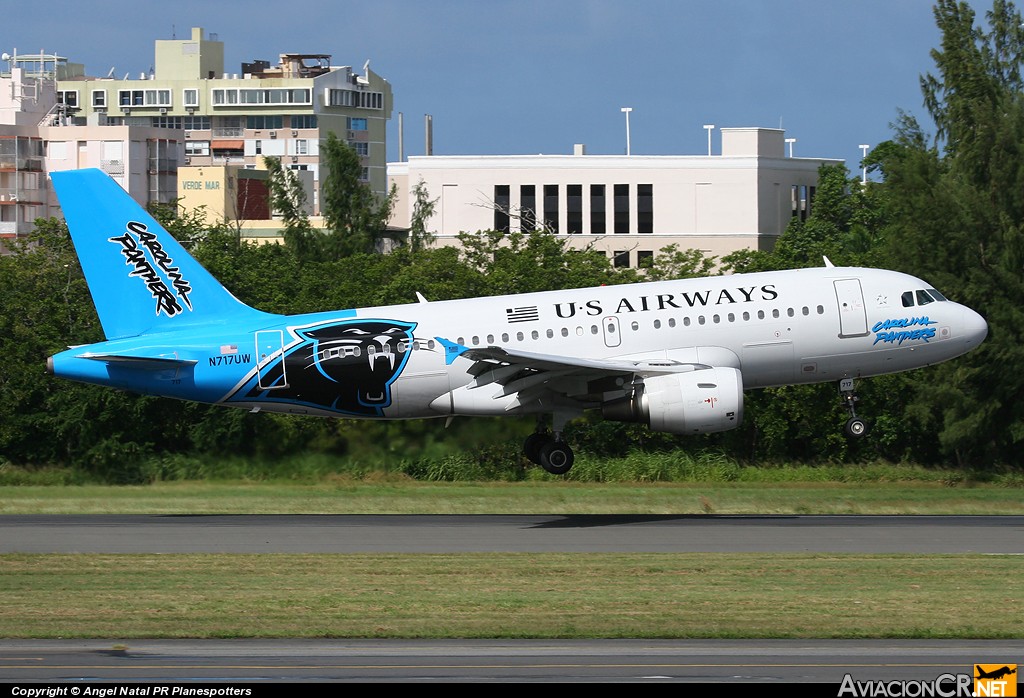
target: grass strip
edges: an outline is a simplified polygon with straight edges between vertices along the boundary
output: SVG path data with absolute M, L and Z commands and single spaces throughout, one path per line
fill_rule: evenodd
M 971 555 L 674 554 L 547 554 L 159 555 L 0 555 L 0 636 L 11 638 L 271 638 L 275 637 L 472 638 L 1010 638 L 1019 637 L 1024 593 L 1020 557 Z

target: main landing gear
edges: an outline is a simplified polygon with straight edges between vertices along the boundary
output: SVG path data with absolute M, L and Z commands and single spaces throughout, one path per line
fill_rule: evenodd
M 562 429 L 567 419 L 561 419 L 555 414 L 552 434 L 543 430 L 542 425 L 538 422 L 538 430 L 525 439 L 523 447 L 524 453 L 530 461 L 539 465 L 548 472 L 555 475 L 563 475 L 570 470 L 574 462 L 574 452 L 568 444 L 562 439 Z
M 853 378 L 845 378 L 840 381 L 840 390 L 841 402 L 848 411 L 850 416 L 844 427 L 844 434 L 849 438 L 862 438 L 867 432 L 867 423 L 861 418 L 856 415 L 855 408 L 855 404 L 859 399 L 855 392 Z

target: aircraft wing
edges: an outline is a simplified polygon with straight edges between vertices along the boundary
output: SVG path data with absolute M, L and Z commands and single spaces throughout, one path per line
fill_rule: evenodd
M 635 379 L 660 375 L 693 372 L 713 368 L 717 362 L 702 362 L 699 349 L 685 350 L 686 358 L 594 359 L 530 352 L 496 346 L 469 348 L 445 342 L 445 347 L 459 358 L 473 363 L 466 371 L 475 378 L 464 390 L 485 392 L 495 400 L 509 400 L 506 409 L 523 407 L 531 403 L 569 405 L 582 408 L 596 407 L 605 402 L 631 393 Z M 709 348 L 708 358 L 721 356 L 720 348 Z
M 477 376 L 477 371 L 484 372 L 494 365 L 516 366 L 537 371 L 577 371 L 584 374 L 589 372 L 601 376 L 632 374 L 643 374 L 648 375 L 694 371 L 712 367 L 705 364 L 664 359 L 627 360 L 623 359 L 601 360 L 510 350 L 494 346 L 484 348 L 469 349 L 461 354 L 477 364 L 470 372 Z

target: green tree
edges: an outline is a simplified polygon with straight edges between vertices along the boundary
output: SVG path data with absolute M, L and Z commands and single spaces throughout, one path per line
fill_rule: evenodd
M 264 157 L 264 163 L 268 171 L 269 202 L 275 216 L 279 216 L 284 224 L 283 235 L 285 245 L 294 250 L 298 257 L 303 259 L 314 258 L 319 248 L 318 238 L 323 233 L 314 229 L 306 212 L 307 195 L 299 178 L 293 170 L 283 167 L 279 157 Z
M 429 193 L 425 184 L 422 179 L 412 188 L 413 200 L 408 245 L 412 252 L 416 252 L 431 245 L 437 236 L 427 230 L 427 223 L 434 213 L 438 199 L 430 199 Z
M 995 0 L 983 26 L 975 26 L 975 13 L 967 3 L 940 0 L 933 11 L 942 36 L 941 48 L 932 52 L 936 71 L 921 78 L 925 104 L 937 130 L 932 141 L 913 117 L 901 115 L 894 140 L 885 146 L 876 161 L 884 176 L 886 205 L 894 217 L 886 232 L 888 256 L 897 267 L 923 278 L 952 297 L 978 310 L 989 321 L 989 337 L 979 350 L 934 369 L 927 383 L 916 382 L 911 409 L 921 424 L 937 435 L 942 454 L 963 463 L 986 464 L 996 461 L 1020 463 L 1019 451 L 1024 442 L 1024 403 L 1019 399 L 1024 361 L 1024 145 L 1024 107 L 1020 69 L 1024 46 L 1021 15 L 1010 1 Z
M 332 132 L 321 145 L 320 153 L 321 169 L 320 201 L 327 234 L 323 240 L 325 258 L 345 257 L 357 253 L 373 253 L 381 251 L 382 241 L 388 237 L 387 224 L 395 198 L 395 190 L 382 199 L 369 189 L 362 177 L 362 165 L 356 152 Z

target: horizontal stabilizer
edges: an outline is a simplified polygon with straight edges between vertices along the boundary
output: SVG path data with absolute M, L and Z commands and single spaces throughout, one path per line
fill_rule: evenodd
M 79 358 L 118 364 L 124 366 L 146 370 L 165 370 L 178 367 L 186 367 L 195 365 L 198 361 L 166 357 L 158 357 L 136 356 L 113 354 L 102 354 L 86 353 L 76 356 Z

